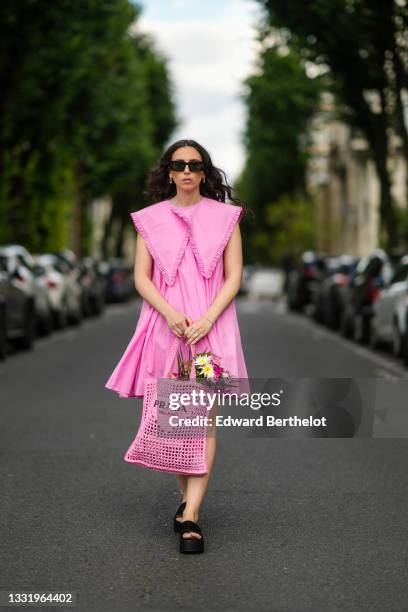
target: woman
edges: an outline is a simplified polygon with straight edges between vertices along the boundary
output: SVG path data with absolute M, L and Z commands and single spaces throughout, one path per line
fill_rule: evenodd
M 189 350 L 189 345 L 195 345 L 196 353 L 208 350 L 222 358 L 223 367 L 238 379 L 248 379 L 237 319 L 234 299 L 240 287 L 243 268 L 242 248 L 239 222 L 245 211 L 244 207 L 225 203 L 226 193 L 232 202 L 240 202 L 231 196 L 231 187 L 223 183 L 221 171 L 214 166 L 207 151 L 194 140 L 182 140 L 171 145 L 162 156 L 157 166 L 150 174 L 145 195 L 153 204 L 131 214 L 137 234 L 134 270 L 135 286 L 143 300 L 142 308 L 134 335 L 121 359 L 105 386 L 115 391 L 122 397 L 143 397 L 143 382 L 146 377 L 160 377 L 174 336 L 186 340 L 181 344 L 182 354 Z M 174 530 L 180 532 L 180 552 L 202 552 L 204 543 L 203 535 L 198 524 L 199 511 L 210 476 L 215 456 L 216 442 L 215 428 L 206 445 L 208 472 L 202 476 L 176 475 L 184 498 L 174 517 Z

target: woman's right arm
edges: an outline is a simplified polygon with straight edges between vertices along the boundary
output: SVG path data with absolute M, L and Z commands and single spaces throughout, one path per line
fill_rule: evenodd
M 192 324 L 192 319 L 183 313 L 178 312 L 165 300 L 151 280 L 153 259 L 142 236 L 138 232 L 136 242 L 136 247 L 134 267 L 134 281 L 135 287 L 141 297 L 156 309 L 166 320 L 171 330 L 179 337 L 183 336 L 186 326 L 184 321 L 188 321 L 188 325 Z

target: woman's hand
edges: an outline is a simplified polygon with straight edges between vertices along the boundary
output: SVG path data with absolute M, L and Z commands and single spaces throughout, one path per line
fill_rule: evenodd
M 183 313 L 173 309 L 171 309 L 166 317 L 166 321 L 169 327 L 176 336 L 180 338 L 185 335 L 185 331 L 188 325 L 192 324 L 192 319 L 188 316 Z
M 190 324 L 185 333 L 185 337 L 187 338 L 187 344 L 194 344 L 204 337 L 209 332 L 213 325 L 213 323 L 207 318 L 203 316 L 192 324 Z

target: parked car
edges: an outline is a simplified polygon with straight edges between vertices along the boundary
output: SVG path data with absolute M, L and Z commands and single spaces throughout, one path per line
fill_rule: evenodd
M 104 311 L 107 279 L 105 275 L 93 258 L 88 256 L 79 259 L 78 264 L 80 272 L 79 275 L 79 281 L 82 287 L 82 305 L 84 316 L 99 315 Z
M 44 267 L 38 264 L 36 257 L 33 254 L 34 263 L 32 271 L 36 280 L 37 284 L 43 287 L 45 293 L 48 297 L 48 307 L 46 313 L 41 317 L 37 315 L 37 332 L 41 335 L 45 336 L 50 334 L 54 328 L 54 323 L 52 309 L 52 304 L 50 298 L 49 288 L 47 284 L 46 271 Z
M 338 329 L 340 321 L 342 298 L 342 293 L 344 289 L 349 283 L 358 262 L 358 258 L 345 254 L 336 257 L 330 258 L 326 261 L 326 273 L 317 288 L 315 299 L 315 311 L 314 315 L 316 319 L 332 329 Z
M 136 291 L 134 283 L 134 279 L 133 270 L 128 266 L 119 258 L 112 258 L 108 261 L 109 265 L 109 271 L 107 272 L 106 283 L 106 302 L 119 302 L 128 300 L 132 296 L 136 296 Z
M 408 304 L 405 313 L 404 333 L 402 339 L 402 347 L 401 356 L 403 361 L 406 367 L 407 366 L 408 368 Z M 408 301 L 408 291 L 406 295 L 407 303 Z
M 284 274 L 280 268 L 260 268 L 253 272 L 248 281 L 248 295 L 257 298 L 265 298 L 274 299 L 281 296 L 284 282 Z
M 330 256 L 325 258 L 320 280 L 316 285 L 311 297 L 311 302 L 313 306 L 313 318 L 319 322 L 323 322 L 323 293 L 322 289 L 325 281 L 330 278 L 334 274 L 338 267 L 338 257 Z
M 0 360 L 4 360 L 6 358 L 8 345 L 7 339 L 6 318 L 7 290 L 8 291 L 9 280 L 4 258 L 0 254 Z
M 340 319 L 340 331 L 344 337 L 353 337 L 357 342 L 366 343 L 370 340 L 371 322 L 373 314 L 373 305 L 379 297 L 381 289 L 389 284 L 393 271 L 393 266 L 387 253 L 381 249 L 377 249 L 360 259 L 351 278 L 342 295 L 342 299 Z
M 306 251 L 301 256 L 299 265 L 294 269 L 289 272 L 287 280 L 287 302 L 289 310 L 294 311 L 301 311 L 307 305 L 313 302 L 316 291 L 318 286 L 325 274 L 325 255 L 321 253 L 320 254 L 313 251 Z
M 5 245 L 0 247 L 0 256 L 3 282 L 2 283 L 2 323 L 7 340 L 16 341 L 22 348 L 31 349 L 35 340 L 37 323 L 36 298 L 41 296 L 41 291 L 36 283 L 31 267 L 31 257 L 28 253 L 29 268 L 26 264 L 25 259 L 21 255 L 22 246 L 16 245 Z M 41 299 L 37 304 L 41 304 Z
M 34 322 L 34 337 L 38 332 L 47 334 L 50 330 L 49 329 L 51 313 L 47 290 L 36 274 L 34 257 L 24 246 L 15 244 L 1 246 L 2 253 L 8 260 L 7 265 L 14 275 L 14 282 L 19 284 L 22 288 L 28 292 L 32 292 L 33 296 Z
M 76 324 L 80 323 L 83 317 L 83 289 L 80 280 L 80 270 L 77 257 L 73 251 L 67 249 L 55 252 L 49 254 L 54 256 L 54 267 L 64 276 L 66 287 L 65 293 L 66 309 L 66 314 L 67 322 L 72 322 Z
M 391 346 L 394 357 L 401 357 L 404 349 L 404 338 L 407 333 L 408 286 L 408 255 L 404 255 L 398 264 L 388 286 L 384 287 L 381 292 L 378 299 L 373 306 L 373 316 L 371 326 L 372 326 L 370 342 L 373 349 L 383 343 Z
M 52 316 L 53 327 L 60 329 L 64 328 L 69 322 L 73 322 L 77 324 L 81 323 L 82 315 L 78 291 L 71 295 L 72 289 L 66 264 L 55 255 L 51 253 L 34 255 L 39 275 L 41 270 L 41 280 L 47 288 Z

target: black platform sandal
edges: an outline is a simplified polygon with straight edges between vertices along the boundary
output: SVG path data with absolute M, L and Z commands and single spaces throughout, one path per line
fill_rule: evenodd
M 200 553 L 204 552 L 204 539 L 200 528 L 198 524 L 189 520 L 187 520 L 180 523 L 180 553 Z M 184 538 L 183 534 L 187 532 L 194 532 L 200 534 L 202 538 Z
M 179 507 L 174 516 L 174 530 L 176 533 L 180 532 L 181 527 L 181 522 L 175 519 L 178 517 L 182 516 L 187 502 L 183 502 Z

